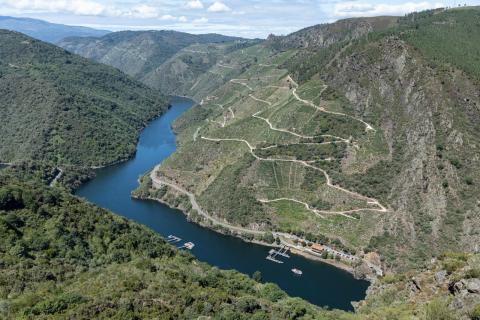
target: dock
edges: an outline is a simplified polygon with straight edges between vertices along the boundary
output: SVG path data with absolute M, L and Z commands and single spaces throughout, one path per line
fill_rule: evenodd
M 272 249 L 268 252 L 271 254 L 277 253 L 275 254 L 282 256 L 286 258 L 290 258 L 290 257 L 287 253 L 289 249 L 287 249 L 289 248 L 285 245 L 278 250 Z
M 290 257 L 287 253 L 289 249 L 287 249 L 289 248 L 285 245 L 278 250 L 272 249 L 269 251 L 269 255 L 266 258 L 266 259 L 276 263 L 283 263 L 283 261 L 277 259 L 277 256 L 281 256 L 286 258 L 290 258 Z
M 172 243 L 176 243 L 181 241 L 182 239 L 173 235 L 169 235 L 166 240 L 167 242 Z

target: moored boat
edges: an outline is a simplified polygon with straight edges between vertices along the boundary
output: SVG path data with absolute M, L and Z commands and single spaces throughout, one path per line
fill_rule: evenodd
M 302 275 L 303 273 L 302 271 L 296 268 L 291 269 L 292 272 L 298 275 Z

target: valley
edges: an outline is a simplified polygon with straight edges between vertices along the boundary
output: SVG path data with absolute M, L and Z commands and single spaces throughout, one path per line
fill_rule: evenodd
M 96 36 L 67 37 L 51 45 L 14 31 L 0 30 L 0 214 L 0 318 L 141 318 L 181 319 L 202 318 L 235 319 L 360 319 L 477 320 L 480 316 L 479 294 L 480 205 L 478 200 L 480 131 L 479 6 L 434 9 L 393 17 L 351 18 L 305 28 L 283 36 L 270 35 L 264 40 L 209 34 L 191 34 L 174 31 L 124 31 L 102 34 L 102 30 L 65 28 L 69 31 L 100 33 Z M 277 256 L 273 248 L 290 249 L 291 257 Z M 168 235 L 180 238 L 177 248 L 169 242 Z

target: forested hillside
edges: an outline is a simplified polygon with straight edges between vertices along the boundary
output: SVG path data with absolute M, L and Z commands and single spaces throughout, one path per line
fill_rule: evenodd
M 202 316 L 216 316 L 222 319 L 260 319 L 271 318 L 294 319 L 302 317 L 306 319 L 319 318 L 321 310 L 299 299 L 289 297 L 275 285 L 258 283 L 235 271 L 222 271 L 195 260 L 192 255 L 167 244 L 154 232 L 82 201 L 56 188 L 48 188 L 35 182 L 23 183 L 8 178 L 0 177 L 0 290 L 0 319 L 63 319 L 67 318 L 86 319 L 98 318 L 177 319 L 190 319 Z
M 322 319 L 328 320 L 417 319 L 431 320 L 446 319 L 477 319 L 480 315 L 478 278 L 480 274 L 478 267 L 479 256 L 455 254 L 447 255 L 422 273 L 412 273 L 386 277 L 373 287 L 367 300 L 361 303 L 357 313 L 323 310 L 300 299 L 289 297 L 274 284 L 261 284 L 235 271 L 223 271 L 196 260 L 193 256 L 166 243 L 159 235 L 148 229 L 84 202 L 57 188 L 49 188 L 32 180 L 27 183 L 0 174 L 0 315 L 1 319 L 181 319 L 192 319 L 202 317 L 221 319 Z M 455 311 L 447 309 L 448 304 L 453 298 L 457 306 Z M 451 294 L 448 290 L 449 285 L 455 288 Z
M 100 38 L 86 38 L 74 37 L 65 39 L 58 44 L 69 51 L 105 64 L 115 67 L 141 81 L 155 88 L 161 89 L 165 94 L 187 94 L 186 89 L 193 85 L 192 81 L 214 64 L 221 54 L 236 47 L 235 42 L 243 43 L 247 40 L 239 38 L 213 34 L 196 35 L 173 31 L 125 31 L 112 33 Z
M 128 158 L 134 151 L 138 130 L 167 107 L 164 97 L 118 71 L 14 32 L 0 31 L 0 162 L 28 161 L 0 170 L 0 319 L 204 319 L 310 319 L 371 320 L 398 319 L 431 320 L 480 320 L 480 277 L 478 248 L 480 224 L 478 199 L 480 128 L 478 61 L 479 12 L 477 8 L 429 11 L 400 18 L 357 19 L 304 29 L 290 36 L 272 38 L 264 44 L 187 44 L 162 61 L 162 69 L 182 71 L 165 78 L 179 85 L 186 76 L 190 94 L 202 102 L 176 121 L 173 127 L 178 134 L 178 151 L 143 179 L 137 195 L 156 197 L 173 206 L 188 208 L 191 219 L 223 232 L 233 233 L 252 241 L 279 242 L 305 252 L 314 241 L 359 258 L 342 262 L 356 271 L 380 266 L 384 272 L 371 286 L 366 299 L 356 305 L 356 313 L 326 310 L 285 294 L 274 284 L 263 284 L 237 272 L 218 270 L 171 246 L 153 231 L 78 199 L 52 183 L 61 170 L 70 187 L 89 177 L 89 171 L 78 171 L 77 166 L 101 165 Z M 132 72 L 158 68 L 147 64 L 134 66 Z M 196 210 L 189 201 L 193 198 L 199 206 Z
M 167 101 L 164 96 L 111 67 L 96 63 L 49 44 L 28 37 L 19 33 L 4 30 L 0 30 L 0 116 L 2 123 L 0 130 L 0 162 L 16 162 L 24 160 L 40 160 L 59 165 L 100 166 L 129 158 L 135 151 L 135 144 L 139 130 L 143 128 L 147 122 L 167 109 Z

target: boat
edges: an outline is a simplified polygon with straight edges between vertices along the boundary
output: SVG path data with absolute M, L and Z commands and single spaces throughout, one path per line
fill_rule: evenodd
M 303 273 L 302 271 L 296 268 L 291 269 L 292 272 L 298 275 L 302 275 Z
M 184 247 L 189 250 L 192 250 L 195 245 L 193 244 L 195 243 L 189 242 L 188 242 L 184 244 Z

